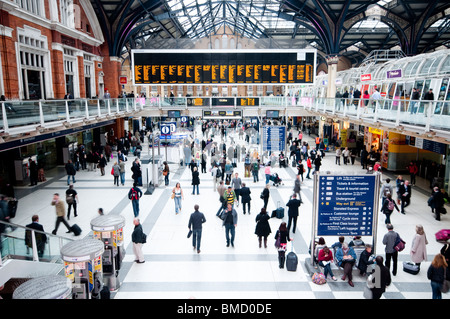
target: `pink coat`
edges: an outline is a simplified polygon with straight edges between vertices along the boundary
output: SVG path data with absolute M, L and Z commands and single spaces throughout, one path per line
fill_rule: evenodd
M 426 247 L 427 243 L 428 243 L 426 238 L 425 235 L 420 235 L 416 233 L 414 238 L 412 242 L 412 245 L 410 254 L 411 258 L 411 261 L 415 263 L 419 263 L 427 260 L 427 252 Z

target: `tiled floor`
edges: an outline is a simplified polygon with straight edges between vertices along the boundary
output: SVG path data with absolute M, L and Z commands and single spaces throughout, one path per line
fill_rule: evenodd
M 219 207 L 218 194 L 213 190 L 210 172 L 201 174 L 200 195 L 191 195 L 191 175 L 190 170 L 171 163 L 170 186 L 157 188 L 152 195 L 144 195 L 140 201 L 140 218 L 148 238 L 143 250 L 146 262 L 142 264 L 134 263 L 131 240 L 133 213 L 127 194 L 132 182 L 130 169 L 133 156 L 129 158 L 126 171 L 127 185 L 118 187 L 113 185 L 113 179 L 107 167 L 105 176 L 100 176 L 100 172 L 77 172 L 75 188 L 79 194 L 79 216 L 71 219 L 69 223 L 77 223 L 83 230 L 83 237 L 90 233 L 90 220 L 97 216 L 97 208 L 102 206 L 106 214 L 121 214 L 127 219 L 124 231 L 126 254 L 123 267 L 120 272 L 121 286 L 112 296 L 117 299 L 166 298 L 178 299 L 197 298 L 219 299 L 230 298 L 286 299 L 291 298 L 313 299 L 317 298 L 358 299 L 363 298 L 364 279 L 354 271 L 354 288 L 341 280 L 342 270 L 334 269 L 338 281 L 319 286 L 311 282 L 309 271 L 305 263 L 309 260 L 308 248 L 311 238 L 313 187 L 312 180 L 305 180 L 302 185 L 303 202 L 293 243 L 288 245 L 288 250 L 294 249 L 300 259 L 296 273 L 278 268 L 277 253 L 273 245 L 275 233 L 281 221 L 272 218 L 270 222 L 272 233 L 269 238 L 268 248 L 259 248 L 255 230 L 255 218 L 263 203 L 259 196 L 265 184 L 262 171 L 259 183 L 253 183 L 253 178 L 244 178 L 243 162 L 238 163 L 237 172 L 252 191 L 251 215 L 242 215 L 242 206 L 237 208 L 239 216 L 234 249 L 226 246 L 224 229 L 221 221 L 215 215 Z M 431 289 L 429 281 L 426 277 L 426 271 L 431 260 L 442 246 L 434 240 L 434 233 L 443 228 L 449 228 L 449 216 L 443 216 L 441 222 L 435 221 L 427 205 L 427 194 L 413 189 L 412 202 L 405 215 L 395 212 L 391 219 L 396 229 L 407 242 L 407 248 L 399 255 L 399 270 L 383 297 L 391 299 L 412 298 L 431 299 Z M 54 171 L 46 183 L 33 188 L 25 187 L 17 189 L 23 196 L 14 222 L 23 225 L 29 223 L 32 215 L 36 213 L 40 215 L 40 221 L 48 233 L 53 229 L 55 218 L 54 207 L 49 205 L 54 192 L 63 193 L 67 187 L 65 174 Z M 422 224 L 427 234 L 429 261 L 422 264 L 422 271 L 415 276 L 402 272 L 401 262 L 409 260 L 410 245 L 414 234 L 416 224 Z M 271 187 L 268 211 L 274 210 L 279 200 L 284 206 L 292 192 L 296 170 L 290 167 L 281 169 L 274 167 L 285 183 L 279 187 Z M 193 251 L 191 239 L 186 239 L 188 220 L 195 204 L 199 205 L 207 220 L 203 227 L 201 253 Z M 338 166 L 334 164 L 334 154 L 326 153 L 321 170 L 342 173 L 364 172 L 358 164 Z M 181 214 L 176 215 L 173 200 L 169 199 L 172 188 L 178 180 L 181 184 L 185 197 Z M 377 254 L 384 255 L 384 247 L 381 242 L 385 232 L 384 217 L 381 213 L 378 223 Z M 57 234 L 66 237 L 65 228 L 62 224 Z M 328 244 L 334 243 L 338 238 L 325 238 Z M 305 139 L 313 144 L 312 136 Z M 235 141 L 243 143 L 236 135 Z M 372 238 L 362 238 L 370 243 Z

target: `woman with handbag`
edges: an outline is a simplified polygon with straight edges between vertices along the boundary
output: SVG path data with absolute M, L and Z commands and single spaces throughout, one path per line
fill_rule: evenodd
M 181 212 L 181 207 L 182 209 L 181 201 L 184 200 L 184 196 L 179 181 L 174 188 L 172 192 L 171 198 L 174 199 L 175 206 L 175 210 L 176 214 L 182 213 Z
M 168 186 L 169 184 L 169 174 L 170 172 L 168 164 L 165 160 L 163 163 L 164 167 L 163 171 L 163 175 L 165 179 L 165 186 Z
M 267 248 L 267 238 L 268 236 L 271 232 L 271 230 L 269 222 L 270 217 L 267 213 L 266 209 L 262 208 L 260 213 L 256 217 L 256 223 L 255 233 L 258 237 L 259 244 L 259 248 L 263 247 L 262 246 L 262 239 L 264 236 L 264 247 Z
M 340 247 L 336 252 L 336 258 L 338 262 L 338 266 L 343 268 L 344 270 L 344 274 L 341 279 L 344 280 L 348 277 L 348 282 L 350 286 L 354 287 L 354 285 L 352 281 L 352 269 L 354 264 L 355 264 L 357 257 L 352 247 L 349 247 L 347 243 L 343 242 L 341 249 Z

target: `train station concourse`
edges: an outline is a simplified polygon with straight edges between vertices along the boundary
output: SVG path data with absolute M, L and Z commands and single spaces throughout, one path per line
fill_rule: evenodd
M 449 299 L 450 209 L 450 3 L 446 1 L 359 1 L 345 0 L 323 1 L 289 0 L 285 1 L 153 0 L 102 1 L 96 0 L 0 0 L 0 299 L 80 299 L 151 300 L 156 307 L 159 301 L 172 300 L 168 313 L 213 316 L 248 314 L 280 315 L 296 300 L 388 300 Z

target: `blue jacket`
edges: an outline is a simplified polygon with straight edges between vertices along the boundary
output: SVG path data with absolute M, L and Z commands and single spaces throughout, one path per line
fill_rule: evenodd
M 344 255 L 343 248 L 338 248 L 336 252 L 336 258 L 338 262 L 338 265 L 341 266 L 342 264 Z M 348 255 L 351 255 L 355 261 L 356 262 L 357 257 L 355 252 L 353 248 L 351 247 L 349 247 Z

